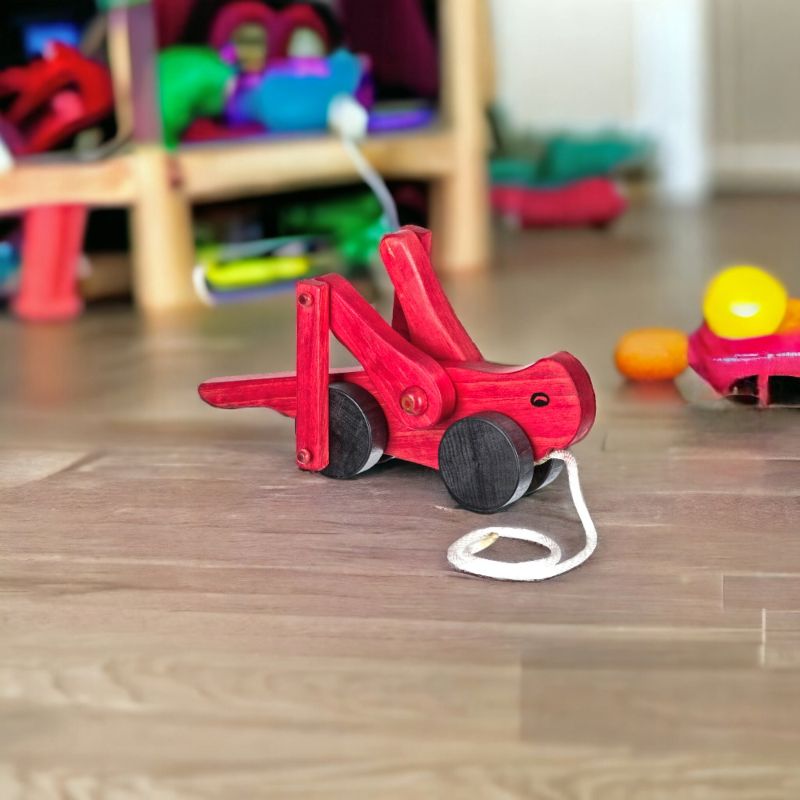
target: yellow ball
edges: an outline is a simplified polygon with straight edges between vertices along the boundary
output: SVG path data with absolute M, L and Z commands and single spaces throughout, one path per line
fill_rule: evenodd
M 786 315 L 788 296 L 785 287 L 773 276 L 759 267 L 743 265 L 727 268 L 714 277 L 707 287 L 703 305 L 704 316 L 707 324 L 714 333 L 723 338 L 736 339 L 764 336 L 775 333 Z

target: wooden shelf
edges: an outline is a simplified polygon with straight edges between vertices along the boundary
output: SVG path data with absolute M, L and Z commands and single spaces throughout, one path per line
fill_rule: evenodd
M 76 204 L 98 207 L 127 207 L 135 201 L 136 185 L 131 156 L 116 156 L 103 161 L 87 163 L 74 161 L 42 160 L 21 161 L 12 170 L 0 174 L 0 213 L 10 213 L 22 211 L 34 206 Z
M 216 143 L 186 146 L 171 154 L 162 145 L 155 73 L 156 45 L 151 1 L 139 0 L 134 4 L 124 3 L 109 10 L 109 47 L 119 126 L 132 140 L 130 148 L 96 163 L 53 159 L 25 160 L 0 177 L 0 214 L 19 212 L 35 206 L 74 205 L 130 208 L 136 299 L 144 310 L 165 310 L 197 302 L 190 277 L 195 259 L 190 204 L 354 181 L 358 174 L 342 144 L 333 136 Z M 363 144 L 364 155 L 384 177 L 428 180 L 431 185 L 431 227 L 435 229 L 436 260 L 441 269 L 455 271 L 488 265 L 488 196 L 485 165 L 485 128 L 483 116 L 488 49 L 485 0 L 439 0 L 442 55 L 442 114 L 447 123 L 415 131 L 369 137 Z
M 184 190 L 191 200 L 212 200 L 296 189 L 357 179 L 356 170 L 338 139 L 331 136 L 320 137 L 241 142 L 184 147 L 176 155 Z M 364 142 L 363 150 L 370 163 L 385 177 L 433 179 L 447 175 L 453 168 L 453 141 L 450 133 L 440 128 L 397 134 L 386 134 L 369 138 Z
M 184 147 L 170 156 L 184 193 L 191 201 L 212 201 L 354 180 L 358 177 L 350 159 L 336 137 L 320 137 L 215 143 Z M 130 152 L 97 162 L 58 161 L 54 159 L 22 161 L 11 171 L 0 175 L 0 213 L 12 212 L 43 204 L 83 204 L 95 207 L 130 207 L 137 199 L 136 158 Z M 379 172 L 387 177 L 434 179 L 448 174 L 453 168 L 452 136 L 440 127 L 401 134 L 384 134 L 366 139 L 363 148 L 365 155 Z

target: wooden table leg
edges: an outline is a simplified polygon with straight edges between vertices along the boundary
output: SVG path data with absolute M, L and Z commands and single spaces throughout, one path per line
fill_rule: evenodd
M 481 64 L 487 63 L 480 53 L 492 46 L 490 32 L 481 26 L 483 0 L 441 0 L 443 110 L 453 138 L 454 170 L 448 175 L 433 185 L 431 202 L 432 224 L 438 263 L 445 272 L 455 272 L 488 266 L 490 253 L 490 225 L 488 195 L 486 125 L 484 112 L 485 80 L 481 73 Z
M 160 145 L 138 147 L 135 156 L 138 186 L 136 202 L 132 210 L 132 241 L 134 268 L 134 293 L 138 305 L 144 312 L 161 311 L 184 307 L 197 306 L 200 302 L 194 290 L 191 275 L 195 259 L 190 203 L 180 188 L 179 177 L 173 168 L 168 154 Z

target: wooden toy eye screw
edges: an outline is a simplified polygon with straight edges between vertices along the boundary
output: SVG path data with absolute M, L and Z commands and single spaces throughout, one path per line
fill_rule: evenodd
M 296 420 L 296 463 L 300 469 L 342 479 L 353 478 L 372 468 L 382 457 L 393 457 L 437 469 L 451 495 L 463 508 L 482 513 L 493 513 L 551 482 L 560 470 L 560 462 L 542 462 L 552 451 L 567 448 L 587 435 L 595 419 L 595 396 L 588 373 L 575 357 L 562 351 L 524 367 L 510 367 L 486 361 L 457 318 L 430 264 L 431 233 L 411 225 L 384 237 L 379 251 L 396 291 L 392 324 L 387 323 L 344 277 L 333 274 L 297 283 L 297 371 L 293 373 L 222 378 L 206 381 L 198 389 L 203 401 L 220 408 L 267 407 Z M 359 362 L 354 368 L 330 369 L 328 344 L 332 332 Z

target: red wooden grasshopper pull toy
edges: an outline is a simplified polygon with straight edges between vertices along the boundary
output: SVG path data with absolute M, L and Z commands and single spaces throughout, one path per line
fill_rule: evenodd
M 391 326 L 342 276 L 330 275 L 297 283 L 297 373 L 221 378 L 207 381 L 198 388 L 202 399 L 219 408 L 268 407 L 296 420 L 296 450 L 298 467 L 334 478 L 351 478 L 371 468 L 385 455 L 438 469 L 451 495 L 465 508 L 482 513 L 494 512 L 552 481 L 560 469 L 553 461 L 534 464 L 554 450 L 568 447 L 587 435 L 595 419 L 595 397 L 589 374 L 575 357 L 562 351 L 526 367 L 512 367 L 486 362 L 456 316 L 435 275 L 430 258 L 431 232 L 411 225 L 384 237 L 379 250 L 396 292 Z M 329 337 L 331 331 L 358 360 L 360 367 L 330 370 Z

